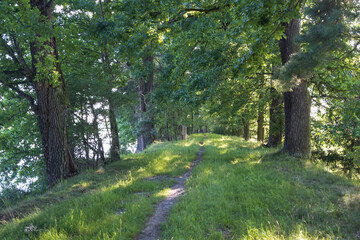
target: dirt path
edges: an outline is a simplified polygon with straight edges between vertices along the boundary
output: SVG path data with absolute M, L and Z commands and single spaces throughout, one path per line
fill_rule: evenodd
M 197 158 L 194 162 L 192 162 L 188 171 L 181 176 L 176 178 L 177 182 L 176 184 L 172 186 L 166 197 L 166 199 L 159 203 L 156 207 L 155 213 L 148 221 L 145 228 L 143 230 L 135 239 L 138 240 L 156 240 L 160 238 L 160 225 L 166 221 L 167 216 L 170 209 L 176 202 L 179 197 L 185 193 L 185 181 L 189 178 L 194 167 L 201 161 L 204 150 L 204 146 L 203 145 L 198 153 Z M 200 142 L 201 146 L 204 143 Z

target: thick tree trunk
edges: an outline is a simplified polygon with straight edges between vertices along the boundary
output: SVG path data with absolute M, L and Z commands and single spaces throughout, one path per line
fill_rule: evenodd
M 137 152 L 141 152 L 154 141 L 153 133 L 154 125 L 152 121 L 152 117 L 151 110 L 148 106 L 149 102 L 148 100 L 149 96 L 153 90 L 154 73 L 153 68 L 153 56 L 146 56 L 143 60 L 144 69 L 147 73 L 147 80 L 140 79 L 139 82 L 138 92 L 139 96 L 139 104 L 140 102 L 139 111 L 139 115 L 138 120 L 140 127 L 140 134 L 137 140 Z
M 300 85 L 294 87 L 292 92 L 288 92 L 284 93 L 285 124 L 285 138 L 283 151 L 293 156 L 298 157 L 309 158 L 311 149 L 310 140 L 310 98 L 306 81 L 302 81 Z
M 42 36 L 38 35 L 35 41 L 30 43 L 32 62 L 33 75 L 29 79 L 36 92 L 37 100 L 37 104 L 35 111 L 39 125 L 42 141 L 48 181 L 50 189 L 63 177 L 75 174 L 77 171 L 77 167 L 71 155 L 68 147 L 66 122 L 67 102 L 68 101 L 65 89 L 65 82 L 58 62 L 53 63 L 58 74 L 53 74 L 52 69 L 44 70 L 37 69 L 37 65 L 47 66 L 45 62 L 49 55 L 53 55 L 57 61 L 58 57 L 55 38 L 51 37 L 48 42 L 41 42 L 36 40 Z M 52 21 L 52 3 L 44 0 L 30 0 L 31 8 L 36 8 L 40 11 L 42 18 L 38 21 Z
M 73 174 L 77 172 L 77 168 L 73 160 L 68 147 L 67 142 L 66 113 L 66 109 L 63 103 L 62 104 L 60 98 L 64 93 L 61 86 L 55 88 L 49 85 L 49 80 L 43 80 L 41 81 L 33 81 L 33 85 L 36 92 L 38 103 L 36 113 L 41 133 L 47 177 L 50 188 L 54 186 L 61 178 Z
M 271 98 L 272 98 L 270 106 L 270 110 L 269 131 L 269 137 L 268 141 L 266 145 L 268 147 L 274 147 L 280 145 L 282 140 L 283 130 L 283 117 L 284 119 L 283 112 L 283 98 L 281 94 L 277 92 L 275 88 L 271 88 L 270 90 L 271 94 Z
M 300 79 L 298 84 L 292 88 L 292 91 L 284 93 L 285 126 L 285 138 L 283 151 L 291 155 L 296 157 L 309 158 L 311 153 L 310 132 L 310 105 L 311 105 L 306 79 Z M 300 19 L 293 19 L 289 24 L 285 24 L 286 30 L 285 32 L 286 38 L 281 39 L 279 43 L 281 54 L 282 63 L 285 64 L 290 58 L 292 54 L 299 50 L 294 42 L 294 38 L 300 33 Z

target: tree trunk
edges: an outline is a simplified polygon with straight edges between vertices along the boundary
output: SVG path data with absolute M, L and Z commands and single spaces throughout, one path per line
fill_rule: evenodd
M 241 124 L 238 129 L 238 137 L 240 137 L 244 134 L 243 127 L 241 127 Z
M 88 169 L 89 169 L 91 164 L 90 161 L 90 150 L 88 144 L 89 146 L 88 140 L 89 138 L 88 133 L 85 128 L 86 125 L 85 124 L 86 123 L 87 125 L 88 119 L 88 112 L 85 110 L 85 123 L 84 123 L 83 121 L 81 131 L 82 137 L 82 141 L 84 145 L 85 155 L 86 160 Z M 84 111 L 83 107 L 84 105 L 82 101 L 80 110 L 81 112 L 81 117 L 83 117 L 83 113 Z
M 186 125 L 182 125 L 182 138 L 183 140 L 187 139 L 187 126 Z
M 310 97 L 308 91 L 307 82 L 303 80 L 300 85 L 294 87 L 292 92 L 288 92 L 284 93 L 285 124 L 285 138 L 283 151 L 291 155 L 296 157 L 309 158 L 311 153 L 310 134 Z
M 250 138 L 250 124 L 249 120 L 245 120 L 243 117 L 242 121 L 243 125 L 243 137 L 247 142 Z
M 165 112 L 166 124 L 166 140 L 169 141 L 170 141 L 170 137 L 169 126 L 169 122 L 166 110 Z
M 110 157 L 112 162 L 120 159 L 120 145 L 119 138 L 118 127 L 115 114 L 114 107 L 115 109 L 113 101 L 111 98 L 108 98 L 109 106 L 109 118 L 110 124 L 111 140 Z
M 57 74 L 53 74 L 52 69 L 37 69 L 38 65 L 47 67 L 46 60 L 50 54 L 58 61 L 58 55 L 56 45 L 55 37 L 51 37 L 48 42 L 41 42 L 36 40 L 42 37 L 38 34 L 36 39 L 30 43 L 32 62 L 33 75 L 29 79 L 36 92 L 37 100 L 37 104 L 35 111 L 39 125 L 42 141 L 48 181 L 50 189 L 63 177 L 75 174 L 77 171 L 77 167 L 69 151 L 67 137 L 66 116 L 68 100 L 65 88 L 65 82 L 61 70 L 59 62 L 53 63 L 56 70 Z M 40 12 L 43 18 L 38 21 L 46 21 L 52 22 L 52 3 L 44 0 L 30 0 L 31 8 L 37 8 Z
M 191 134 L 195 133 L 194 132 L 194 114 L 192 109 L 191 111 Z
M 310 107 L 311 103 L 308 91 L 307 82 L 305 79 L 300 79 L 298 84 L 292 88 L 292 91 L 284 93 L 285 126 L 285 138 L 283 152 L 284 152 L 296 157 L 309 158 L 311 153 L 310 132 Z M 289 60 L 291 55 L 299 50 L 294 42 L 294 38 L 300 33 L 300 19 L 294 19 L 289 23 L 285 25 L 285 31 L 286 39 L 284 38 L 280 40 L 279 45 L 281 53 L 281 57 L 283 65 Z
M 262 142 L 264 141 L 264 110 L 261 104 L 259 104 L 258 114 L 257 125 L 257 141 Z M 260 99 L 262 99 L 262 97 L 260 94 Z
M 110 127 L 111 139 L 110 156 L 111 162 L 115 161 L 120 159 L 120 147 L 118 129 L 115 113 L 115 108 L 112 97 L 112 84 L 114 80 L 111 64 L 108 51 L 108 43 L 107 39 L 105 39 L 103 45 L 102 60 L 105 65 L 106 69 L 106 72 L 109 78 L 107 82 L 107 98 L 109 106 L 109 115 Z M 101 19 L 103 22 L 105 18 L 101 0 L 98 1 L 99 5 Z
M 262 142 L 264 141 L 264 115 L 263 111 L 259 110 L 258 114 L 257 125 L 258 125 L 257 128 L 257 141 Z
M 268 147 L 275 147 L 281 144 L 282 137 L 283 133 L 283 108 L 282 103 L 283 105 L 283 99 L 282 95 L 277 92 L 275 88 L 271 88 L 270 90 L 271 94 L 270 114 L 269 127 L 269 137 L 268 141 L 266 145 Z
M 172 121 L 173 125 L 172 123 L 173 128 L 173 132 L 175 141 L 179 140 L 178 139 L 177 128 L 178 127 L 176 123 L 175 111 L 173 109 L 172 116 Z
M 94 101 L 93 103 L 91 99 L 89 99 L 90 106 L 93 116 L 93 120 L 92 124 L 96 141 L 97 143 L 97 147 L 96 151 L 99 159 L 100 159 L 100 165 L 102 168 L 105 164 L 105 157 L 103 145 L 102 140 L 100 136 L 98 124 L 98 119 L 97 114 L 94 108 Z M 98 166 L 97 162 L 95 165 L 95 168 L 99 167 Z M 98 162 L 98 161 L 99 160 L 95 161 Z
M 139 85 L 138 89 L 140 106 L 139 107 L 139 115 L 138 120 L 140 127 L 140 134 L 137 140 L 137 152 L 141 152 L 154 141 L 153 133 L 154 125 L 152 121 L 152 117 L 151 110 L 148 105 L 150 104 L 148 99 L 153 89 L 154 74 L 153 67 L 154 69 L 153 62 L 153 55 L 149 55 L 143 58 L 144 71 L 147 73 L 147 80 L 139 79 Z

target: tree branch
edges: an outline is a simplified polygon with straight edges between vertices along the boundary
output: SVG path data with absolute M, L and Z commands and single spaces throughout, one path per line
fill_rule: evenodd
M 191 12 L 191 11 L 195 12 L 199 12 L 206 13 L 206 14 L 212 12 L 217 11 L 221 9 L 220 7 L 212 7 L 214 8 L 206 9 L 197 9 L 193 8 L 183 9 L 184 10 L 180 11 L 180 13 L 183 12 Z
M 17 93 L 19 97 L 24 98 L 28 100 L 33 111 L 37 114 L 38 107 L 35 103 L 35 102 L 34 98 L 21 90 L 14 86 L 9 86 L 13 91 Z
M 1 36 L 0 39 L 0 44 L 2 47 L 12 59 L 15 64 L 19 64 L 19 60 L 17 58 L 13 49 L 7 44 L 6 40 L 4 40 Z
M 38 109 L 36 104 L 35 103 L 35 99 L 31 96 L 18 88 L 17 85 L 24 83 L 28 83 L 26 81 L 18 82 L 10 82 L 9 79 L 3 80 L 5 79 L 0 79 L 0 82 L 4 84 L 5 86 L 10 88 L 11 89 L 17 94 L 19 98 L 23 98 L 28 100 L 33 111 L 34 111 L 36 114 Z
M 29 66 L 27 65 L 22 53 L 21 49 L 14 35 L 12 35 L 12 40 L 13 40 L 17 55 L 18 55 L 19 59 L 20 62 L 23 67 L 28 74 L 31 72 Z
M 230 7 L 230 4 L 225 4 L 227 5 L 213 7 L 208 9 L 191 8 L 186 8 L 182 10 L 179 11 L 179 14 L 183 12 L 199 12 L 207 14 L 209 13 L 218 11 L 223 9 L 224 8 Z
M 3 70 L 2 72 L 8 76 L 10 77 L 19 78 L 26 77 L 25 73 L 23 69 L 19 69 L 17 70 Z

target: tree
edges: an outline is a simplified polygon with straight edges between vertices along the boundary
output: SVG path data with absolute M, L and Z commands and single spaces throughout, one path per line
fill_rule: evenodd
M 289 153 L 291 155 L 300 157 L 309 158 L 311 150 L 310 139 L 310 104 L 311 106 L 310 97 L 308 91 L 307 79 L 298 79 L 294 88 L 293 86 L 291 91 L 284 93 L 285 128 L 285 138 L 283 152 Z M 283 24 L 285 27 L 285 33 L 283 38 L 279 42 L 282 62 L 284 66 L 289 60 L 292 54 L 296 53 L 299 49 L 295 42 L 295 38 L 300 34 L 300 19 L 294 19 L 287 23 Z
M 285 34 L 286 38 L 281 39 L 279 43 L 282 62 L 284 66 L 281 73 L 283 79 L 289 82 L 293 82 L 293 86 L 290 92 L 284 92 L 285 126 L 285 138 L 283 151 L 294 156 L 309 158 L 311 153 L 310 132 L 310 98 L 308 90 L 308 83 L 313 75 L 316 68 L 324 67 L 328 62 L 332 52 L 337 51 L 345 47 L 342 40 L 346 27 L 344 24 L 346 3 L 334 0 L 324 0 L 311 4 L 305 8 L 304 14 L 313 19 L 305 24 L 306 30 L 300 36 L 300 42 L 305 46 L 300 49 L 295 39 L 300 33 L 300 19 L 293 19 L 288 23 L 282 23 L 285 27 Z
M 9 23 L 1 26 L 1 47 L 2 75 L 5 80 L 1 80 L 4 85 L 29 101 L 31 108 L 36 115 L 42 139 L 43 151 L 49 187 L 53 187 L 60 179 L 66 176 L 72 175 L 77 172 L 77 168 L 68 148 L 66 119 L 67 117 L 67 99 L 65 83 L 58 58 L 56 39 L 53 34 L 52 17 L 53 1 L 37 0 L 31 0 L 30 2 L 22 1 L 18 3 L 2 2 L 2 9 L 1 14 Z M 31 90 L 26 92 L 22 86 L 31 86 Z M 14 31 L 19 27 L 21 30 Z M 27 35 L 22 34 L 24 31 Z

